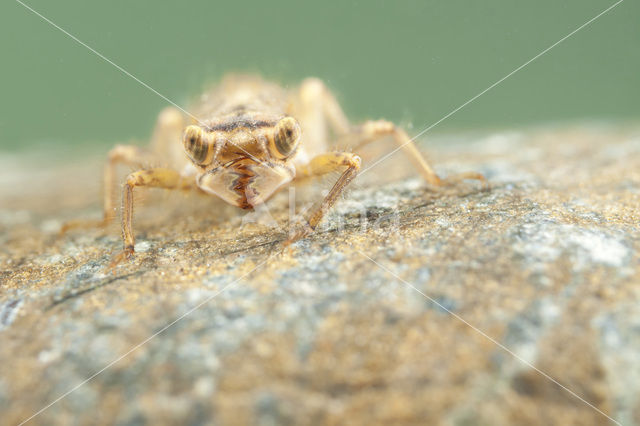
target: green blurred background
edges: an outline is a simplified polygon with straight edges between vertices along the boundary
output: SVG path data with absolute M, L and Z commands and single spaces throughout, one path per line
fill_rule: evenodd
M 615 2 L 602 0 L 538 1 L 491 0 L 481 1 L 424 1 L 220 2 L 97 1 L 77 0 L 69 1 L 25 0 L 26 3 L 177 103 L 185 106 L 194 95 L 229 71 L 252 71 L 291 85 L 310 75 L 322 77 L 335 92 L 353 120 L 384 117 L 407 124 L 413 134 L 433 123 Z M 33 150 L 39 147 L 105 147 L 117 142 L 147 139 L 156 116 L 166 102 L 12 0 L 0 4 L 2 60 L 0 127 L 0 151 Z M 640 116 L 640 1 L 627 0 L 438 126 L 434 131 L 499 128 L 593 120 L 636 121 Z

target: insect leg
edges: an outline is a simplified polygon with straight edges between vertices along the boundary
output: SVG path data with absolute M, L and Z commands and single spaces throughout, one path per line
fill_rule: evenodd
M 104 191 L 103 198 L 103 223 L 105 225 L 111 222 L 115 215 L 115 207 L 113 198 L 114 186 L 114 180 L 116 168 L 118 164 L 124 164 L 131 167 L 142 168 L 148 161 L 149 154 L 144 151 L 139 147 L 131 145 L 117 145 L 108 153 L 108 160 L 104 167 L 103 178 Z
M 402 149 L 417 170 L 428 183 L 434 186 L 450 185 L 466 179 L 471 179 L 480 181 L 485 185 L 486 181 L 483 175 L 475 172 L 467 172 L 451 176 L 444 179 L 440 178 L 417 148 L 414 143 L 404 130 L 398 127 L 394 123 L 384 120 L 377 120 L 375 121 L 367 121 L 358 127 L 357 133 L 360 135 L 360 142 L 356 147 L 356 149 L 387 136 L 391 136 L 399 147 Z
M 65 223 L 62 227 L 60 232 L 63 233 L 73 229 L 103 227 L 107 226 L 113 219 L 115 215 L 115 207 L 113 198 L 114 194 L 114 182 L 115 170 L 118 164 L 124 164 L 133 167 L 142 168 L 144 164 L 149 163 L 150 154 L 137 146 L 129 145 L 117 145 L 108 152 L 108 159 L 104 166 L 103 173 L 103 218 L 100 220 L 73 220 Z
M 134 251 L 135 239 L 132 228 L 133 214 L 133 190 L 135 186 L 152 187 L 171 189 L 190 189 L 193 185 L 193 179 L 182 177 L 178 172 L 168 169 L 159 169 L 143 170 L 132 173 L 128 176 L 123 187 L 122 204 L 122 233 L 124 249 L 122 254 L 118 258 L 130 257 Z
M 297 173 L 296 179 L 323 175 L 334 171 L 341 168 L 346 167 L 346 169 L 320 204 L 306 219 L 306 223 L 302 228 L 295 231 L 285 244 L 286 245 L 290 244 L 312 232 L 316 227 L 330 208 L 334 205 L 340 195 L 357 174 L 360 168 L 361 161 L 359 156 L 348 152 L 333 152 L 319 155 L 313 158 L 309 164 L 300 169 Z
M 336 133 L 345 134 L 350 131 L 351 126 L 341 107 L 335 97 L 320 79 L 316 78 L 307 78 L 301 83 L 299 96 L 304 107 L 312 111 L 325 117 L 328 122 Z
M 312 155 L 326 152 L 330 141 L 337 136 L 344 136 L 350 133 L 351 126 L 335 97 L 320 79 L 314 78 L 307 78 L 302 83 L 291 102 L 289 113 L 295 116 L 299 121 L 305 133 L 305 149 Z
M 354 146 L 349 142 L 355 140 L 359 141 L 354 148 L 355 150 L 369 143 L 391 136 L 402 149 L 418 171 L 428 183 L 436 187 L 455 183 L 467 179 L 479 180 L 485 184 L 485 179 L 481 174 L 472 172 L 459 174 L 442 179 L 437 174 L 417 148 L 406 132 L 391 122 L 384 120 L 368 121 L 358 126 L 351 126 L 335 97 L 322 81 L 316 78 L 307 78 L 301 85 L 297 102 L 293 104 L 298 108 L 297 112 L 306 134 L 305 146 L 312 152 L 322 152 L 328 144 L 328 127 L 334 132 L 338 142 Z
M 176 107 L 167 107 L 160 112 L 151 138 L 149 150 L 159 159 L 162 159 L 164 162 L 173 166 L 173 162 L 185 158 L 181 141 L 181 137 L 185 127 L 185 121 L 181 112 Z

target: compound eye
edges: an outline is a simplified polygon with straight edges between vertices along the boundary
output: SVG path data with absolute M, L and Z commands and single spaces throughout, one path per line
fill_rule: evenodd
M 185 130 L 183 137 L 183 142 L 184 148 L 188 156 L 196 165 L 205 166 L 210 163 L 213 151 L 213 145 L 207 140 L 201 127 L 194 125 L 190 125 Z
M 278 158 L 285 158 L 294 153 L 299 141 L 301 134 L 301 130 L 297 121 L 292 117 L 285 117 L 278 122 L 275 129 L 274 139 L 275 153 Z

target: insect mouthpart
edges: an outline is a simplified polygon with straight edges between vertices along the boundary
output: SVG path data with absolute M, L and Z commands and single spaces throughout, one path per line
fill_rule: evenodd
M 197 186 L 204 191 L 216 195 L 231 204 L 244 209 L 250 209 L 264 202 L 283 185 L 291 181 L 295 175 L 295 170 L 290 166 L 273 163 L 257 162 L 253 159 L 244 157 L 229 162 L 214 169 L 200 174 L 197 178 Z

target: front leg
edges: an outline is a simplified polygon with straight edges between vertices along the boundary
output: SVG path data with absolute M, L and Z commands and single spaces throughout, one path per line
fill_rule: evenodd
M 346 187 L 355 177 L 360 169 L 361 163 L 360 157 L 352 153 L 346 152 L 334 152 L 319 155 L 313 158 L 309 164 L 298 169 L 297 168 L 296 179 L 301 179 L 324 175 L 344 167 L 346 167 L 346 169 L 321 203 L 306 219 L 304 226 L 294 232 L 292 236 L 285 242 L 286 246 L 304 237 L 313 231 L 328 211 L 335 203 Z
M 171 189 L 190 189 L 193 185 L 193 178 L 183 178 L 178 172 L 168 169 L 157 168 L 157 169 L 144 170 L 131 173 L 127 178 L 123 187 L 122 204 L 122 224 L 123 252 L 113 261 L 116 263 L 126 257 L 131 257 L 134 252 L 135 239 L 132 228 L 133 214 L 133 190 L 135 186 L 152 187 Z

